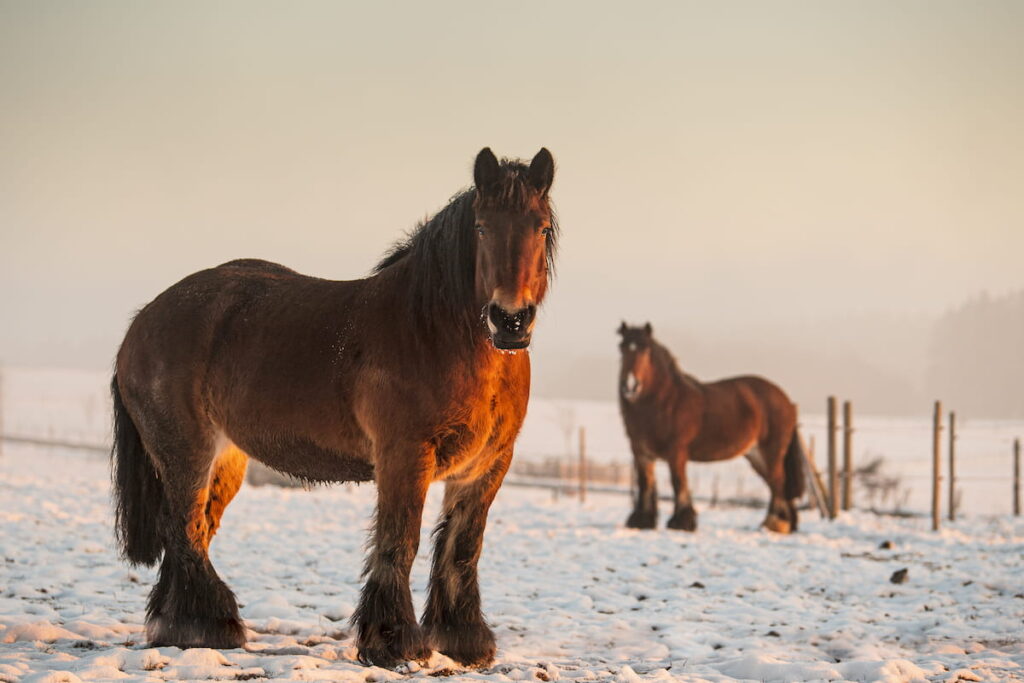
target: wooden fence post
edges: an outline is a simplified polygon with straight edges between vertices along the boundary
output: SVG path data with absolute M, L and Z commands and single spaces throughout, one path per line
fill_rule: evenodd
M 829 512 L 830 519 L 836 519 L 838 512 L 839 492 L 837 463 L 836 440 L 837 421 L 836 417 L 836 399 L 833 395 L 827 398 L 828 431 L 827 436 L 828 442 Z
M 935 401 L 933 420 L 933 464 L 932 509 L 932 531 L 938 531 L 940 524 L 940 514 L 941 500 L 940 496 L 941 474 L 941 447 L 942 409 L 940 401 Z
M 816 465 L 815 454 L 815 442 L 814 435 L 810 435 L 809 447 L 805 451 L 805 462 L 807 466 L 807 470 L 808 486 L 811 492 L 812 498 L 821 517 L 826 518 L 829 514 L 826 491 L 820 473 Z
M 949 507 L 948 514 L 948 520 L 955 521 L 956 508 L 955 487 L 956 483 L 955 474 L 955 452 L 956 430 L 956 413 L 950 410 L 949 417 L 949 432 L 948 449 L 949 477 L 948 488 L 949 496 L 948 503 Z
M 585 427 L 581 425 L 579 429 L 579 499 L 581 504 L 585 502 L 587 485 L 586 450 Z
M 850 510 L 852 503 L 852 482 L 853 474 L 852 435 L 853 431 L 852 422 L 852 406 L 850 401 L 844 401 L 843 408 L 843 452 L 842 509 L 846 511 Z
M 1014 473 L 1013 496 L 1013 502 L 1014 516 L 1020 516 L 1021 512 L 1020 482 L 1021 464 L 1021 447 L 1020 438 L 1014 440 Z

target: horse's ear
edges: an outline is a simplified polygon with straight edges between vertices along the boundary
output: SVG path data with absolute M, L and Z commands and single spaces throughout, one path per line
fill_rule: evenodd
M 554 172 L 554 161 L 550 151 L 542 147 L 532 160 L 529 170 L 529 177 L 531 185 L 542 195 L 546 195 L 552 185 Z
M 650 337 L 652 336 L 652 326 L 650 322 L 647 322 L 644 327 L 644 330 L 647 336 Z
M 476 158 L 474 166 L 474 181 L 478 192 L 485 193 L 498 183 L 500 176 L 499 162 L 489 147 L 485 147 L 479 153 Z
M 628 328 L 624 320 L 623 322 L 622 320 L 621 324 L 617 330 L 618 335 L 624 335 Z

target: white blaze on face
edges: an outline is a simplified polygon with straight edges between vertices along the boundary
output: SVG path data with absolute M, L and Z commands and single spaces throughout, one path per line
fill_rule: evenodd
M 628 371 L 623 389 L 623 394 L 626 398 L 631 400 L 636 398 L 639 393 L 641 386 L 639 381 L 633 371 Z

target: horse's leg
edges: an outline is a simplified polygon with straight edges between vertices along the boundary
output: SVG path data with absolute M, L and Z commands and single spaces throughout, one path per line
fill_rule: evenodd
M 241 647 L 245 641 L 245 632 L 234 595 L 218 576 L 209 561 L 207 550 L 210 534 L 207 513 L 210 474 L 214 459 L 213 446 L 199 444 L 213 439 L 196 438 L 191 447 L 183 443 L 155 444 L 155 459 L 159 462 L 164 495 L 161 508 L 161 529 L 164 552 L 157 583 L 150 594 L 147 611 L 147 638 L 155 646 L 230 648 Z
M 248 461 L 248 456 L 234 445 L 230 445 L 219 455 L 213 466 L 210 481 L 206 511 L 207 529 L 207 547 L 219 528 L 221 518 L 227 506 L 235 496 L 242 485 L 244 479 Z
M 756 454 L 748 454 L 748 459 L 769 486 L 771 495 L 766 518 L 762 526 L 772 531 L 780 533 L 790 533 L 794 528 L 796 521 L 795 505 L 785 497 L 785 475 L 784 458 L 787 444 L 783 442 L 773 434 L 759 443 Z
M 697 527 L 697 514 L 693 506 L 691 495 L 688 484 L 687 472 L 688 456 L 685 451 L 680 451 L 669 461 L 674 494 L 674 513 L 667 523 L 667 528 L 689 531 L 695 531 Z
M 433 473 L 433 455 L 421 446 L 404 445 L 380 448 L 375 463 L 378 498 L 371 543 L 363 574 L 365 581 L 358 606 L 352 618 L 357 630 L 357 644 L 360 662 L 389 667 L 411 660 L 427 660 L 431 654 L 431 649 L 416 619 L 409 586 L 410 569 L 418 549 L 424 501 Z M 402 456 L 417 453 L 412 461 Z
M 477 667 L 487 666 L 493 659 L 496 647 L 494 635 L 486 623 L 481 610 L 477 571 L 488 511 L 508 468 L 511 457 L 511 453 L 501 456 L 490 472 L 473 482 L 447 482 L 445 491 L 444 506 L 434 534 L 434 553 L 428 598 L 422 620 L 435 648 L 463 665 Z
M 656 527 L 657 517 L 657 494 L 655 476 L 655 460 L 641 453 L 634 448 L 634 462 L 637 478 L 637 496 L 635 502 L 634 509 L 626 521 L 626 526 L 630 528 L 643 529 L 650 529 Z

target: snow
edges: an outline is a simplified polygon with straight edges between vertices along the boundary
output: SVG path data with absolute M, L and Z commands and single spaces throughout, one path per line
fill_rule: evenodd
M 312 490 L 245 487 L 228 510 L 211 552 L 214 565 L 239 597 L 251 640 L 245 650 L 151 648 L 141 641 L 145 601 L 155 570 L 129 568 L 114 554 L 106 459 L 71 451 L 7 444 L 0 465 L 0 681 L 181 680 L 264 680 L 385 681 L 401 679 L 615 681 L 837 680 L 868 681 L 1024 680 L 1024 520 L 973 514 L 932 533 L 927 519 L 882 517 L 862 512 L 845 513 L 833 524 L 805 512 L 800 533 L 782 537 L 757 529 L 763 510 L 703 507 L 697 534 L 623 529 L 628 503 L 622 496 L 593 494 L 584 503 L 538 490 L 506 488 L 500 492 L 490 518 L 480 570 L 484 607 L 498 638 L 497 660 L 484 671 L 466 671 L 438 653 L 423 667 L 412 663 L 395 672 L 358 664 L 348 620 L 358 599 L 364 540 L 375 496 L 372 485 L 321 487 Z M 441 488 L 433 488 L 412 579 L 414 602 L 422 609 L 428 572 L 429 528 L 439 509 Z M 890 575 L 907 567 L 907 583 L 890 584 Z

